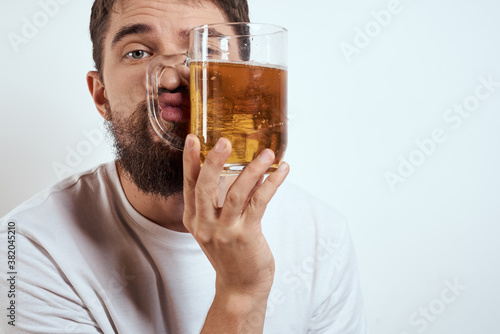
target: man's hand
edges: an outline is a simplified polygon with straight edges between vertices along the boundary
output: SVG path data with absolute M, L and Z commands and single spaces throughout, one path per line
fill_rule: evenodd
M 219 207 L 218 186 L 222 169 L 231 152 L 231 143 L 222 137 L 208 155 L 203 167 L 200 166 L 200 143 L 196 136 L 188 135 L 183 156 L 184 169 L 184 209 L 183 222 L 186 228 L 195 238 L 216 271 L 216 294 L 205 323 L 202 333 L 262 333 L 267 300 L 274 278 L 274 259 L 266 240 L 261 231 L 261 220 L 267 205 L 288 174 L 289 169 L 287 164 L 283 163 L 278 170 L 264 180 L 264 174 L 274 161 L 274 153 L 270 150 L 266 149 L 244 169 L 228 190 L 223 206 Z

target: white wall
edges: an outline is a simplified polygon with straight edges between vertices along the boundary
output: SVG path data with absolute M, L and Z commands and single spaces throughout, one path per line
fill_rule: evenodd
M 281 24 L 288 28 L 290 37 L 289 84 L 290 142 L 287 158 L 293 168 L 289 179 L 309 190 L 339 210 L 348 218 L 357 250 L 371 334 L 440 334 L 499 333 L 500 325 L 497 319 L 500 309 L 499 271 L 500 245 L 496 240 L 500 230 L 500 156 L 500 81 L 499 2 L 495 0 L 412 0 L 342 1 L 250 0 L 253 21 Z M 101 121 L 87 92 L 84 74 L 92 68 L 91 49 L 87 29 L 91 0 L 68 1 L 16 50 L 9 41 L 8 33 L 22 34 L 23 18 L 31 20 L 42 10 L 38 0 L 25 0 L 21 2 L 3 2 L 1 14 L 0 60 L 2 64 L 0 142 L 0 215 L 59 178 L 113 158 L 110 147 L 97 136 L 92 144 L 85 135 L 101 128 Z M 380 28 L 372 13 L 390 7 L 396 14 Z M 371 41 L 366 47 L 356 30 L 371 28 Z M 449 109 L 464 103 L 473 111 L 460 116 Z M 359 47 L 347 57 L 340 48 L 356 47 L 355 38 Z M 402 168 L 400 159 L 410 160 L 419 166 Z M 391 187 L 385 177 L 392 171 L 395 184 Z M 478 88 L 485 81 L 492 80 L 493 86 Z M 426 143 L 427 155 L 415 142 Z M 439 143 L 428 144 L 433 135 Z M 55 172 L 54 165 L 67 168 Z

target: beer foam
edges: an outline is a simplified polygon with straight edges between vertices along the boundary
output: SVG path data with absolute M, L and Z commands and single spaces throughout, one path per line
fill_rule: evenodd
M 257 62 L 255 61 L 233 61 L 217 59 L 208 59 L 206 60 L 190 60 L 190 64 L 193 63 L 199 64 L 206 63 L 232 64 L 238 65 L 251 66 L 255 66 L 275 69 L 285 71 L 287 71 L 287 66 L 273 64 Z

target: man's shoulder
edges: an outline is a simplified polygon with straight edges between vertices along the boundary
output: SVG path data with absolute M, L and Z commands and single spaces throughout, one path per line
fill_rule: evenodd
M 93 204 L 102 199 L 102 195 L 106 190 L 110 179 L 110 175 L 116 170 L 113 162 L 109 162 L 95 167 L 86 171 L 70 176 L 46 188 L 38 193 L 15 208 L 0 219 L 2 223 L 8 221 L 22 221 L 22 225 L 28 228 L 31 223 L 39 223 L 50 224 L 62 220 L 67 220 L 75 217 L 85 211 L 92 210 Z

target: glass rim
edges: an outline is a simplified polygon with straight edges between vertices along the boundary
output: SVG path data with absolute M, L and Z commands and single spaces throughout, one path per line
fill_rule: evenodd
M 218 23 L 205 24 L 196 26 L 191 29 L 190 34 L 196 33 L 205 30 L 205 29 L 220 26 L 264 26 L 271 27 L 275 29 L 274 31 L 264 33 L 244 34 L 237 34 L 239 33 L 224 35 L 228 37 L 239 36 L 245 37 L 246 36 L 253 36 L 272 35 L 282 33 L 286 33 L 289 31 L 284 27 L 279 25 L 266 23 L 250 22 L 222 22 Z M 213 36 L 214 39 L 221 36 Z

